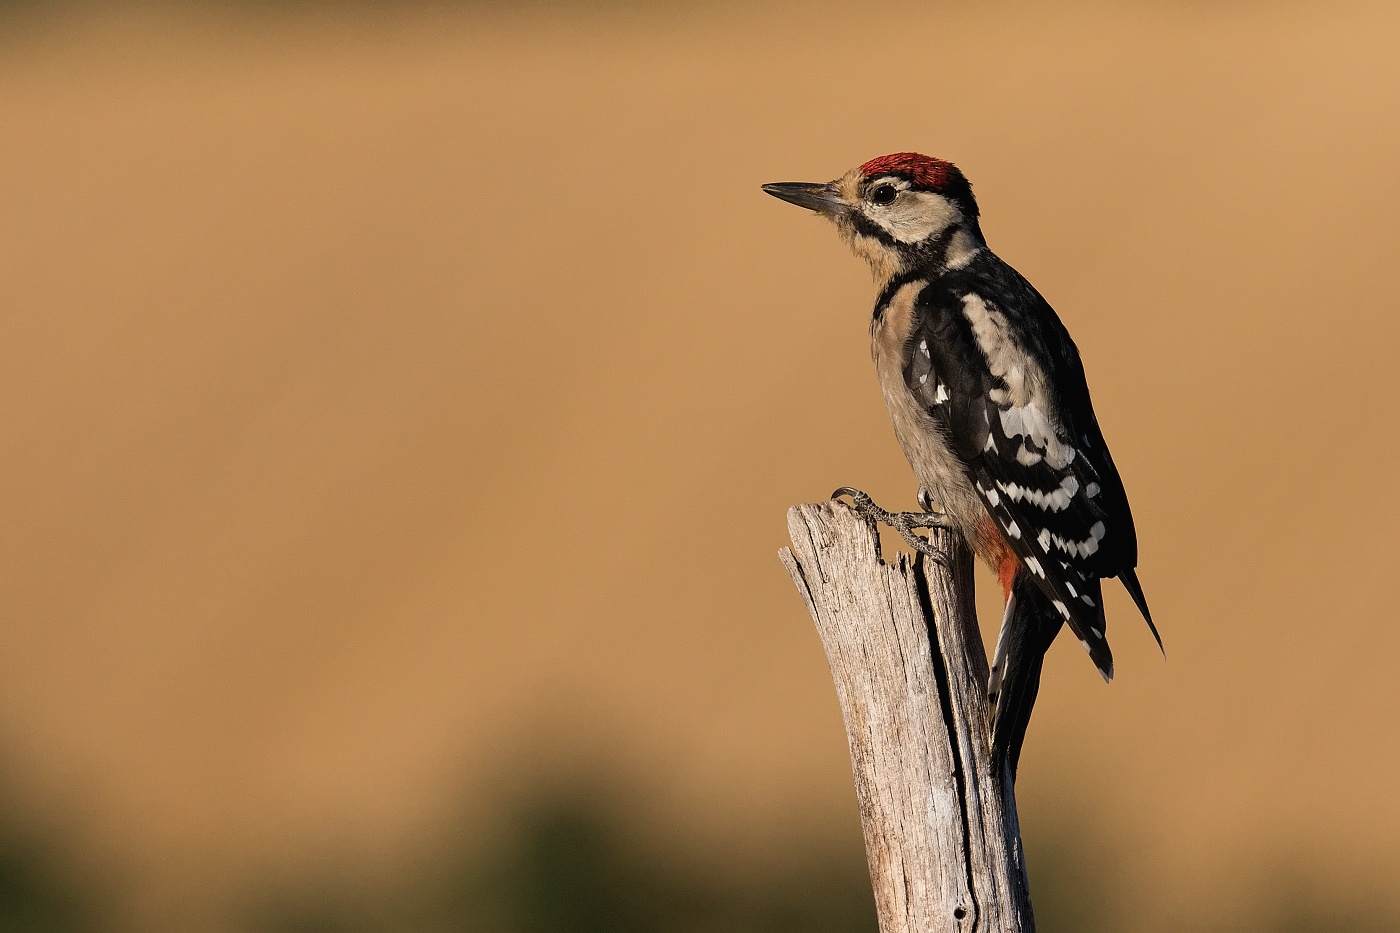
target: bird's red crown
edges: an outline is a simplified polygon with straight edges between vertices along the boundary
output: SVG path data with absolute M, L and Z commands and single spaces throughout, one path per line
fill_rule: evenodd
M 907 176 L 920 186 L 936 190 L 943 188 L 947 182 L 958 175 L 959 171 L 952 163 L 917 153 L 902 152 L 882 156 L 871 160 L 860 166 L 860 171 L 865 177 L 870 178 L 885 174 L 897 174 Z

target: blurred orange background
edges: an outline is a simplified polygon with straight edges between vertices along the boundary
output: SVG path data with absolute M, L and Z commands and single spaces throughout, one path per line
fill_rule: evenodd
M 1243 929 L 1274 891 L 1400 913 L 1395 557 L 1396 348 L 1400 346 L 1400 7 L 1393 3 L 741 4 L 718 1 L 673 6 L 19 7 L 0 17 L 0 459 L 0 748 L 15 821 L 39 827 L 112 901 L 104 930 L 244 930 L 232 906 L 258 878 L 279 874 L 385 878 L 452 838 L 483 841 L 534 775 L 597 773 L 668 849 L 719 862 L 760 858 L 804 838 L 860 849 L 840 714 L 815 632 L 777 559 L 787 506 L 857 484 L 886 505 L 913 506 L 914 482 L 893 440 L 868 356 L 869 277 L 825 224 L 760 193 L 760 182 L 828 179 L 879 153 L 913 148 L 956 161 L 975 183 L 990 245 L 1038 285 L 1074 333 L 1138 520 L 1142 577 L 1170 655 L 1164 663 L 1120 590 L 1109 608 L 1119 677 L 1105 688 L 1071 639 L 1053 650 L 1018 785 L 1029 844 L 1062 834 L 1096 854 L 1133 930 Z M 999 610 L 994 586 L 978 594 L 989 630 Z

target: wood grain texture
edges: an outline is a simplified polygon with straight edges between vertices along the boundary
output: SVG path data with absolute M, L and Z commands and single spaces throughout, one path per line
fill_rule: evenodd
M 988 666 L 973 610 L 972 555 L 956 535 L 936 531 L 932 540 L 938 557 L 882 561 L 875 527 L 840 502 L 793 506 L 787 514 L 792 545 L 779 553 L 812 615 L 827 654 L 847 731 L 881 933 L 1029 933 L 1034 930 L 1011 779 L 992 770 L 987 686 Z

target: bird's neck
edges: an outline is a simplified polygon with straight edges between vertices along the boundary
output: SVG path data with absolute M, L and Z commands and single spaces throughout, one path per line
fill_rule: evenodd
M 966 267 L 986 246 L 980 230 L 975 223 L 969 224 L 964 223 L 950 227 L 948 239 L 941 256 L 941 271 L 954 271 Z
M 979 253 L 987 248 L 980 231 L 975 224 L 956 223 L 916 245 L 893 249 L 883 244 L 868 243 L 863 256 L 869 263 L 877 290 L 883 294 L 902 283 L 918 278 L 933 279 L 968 266 Z

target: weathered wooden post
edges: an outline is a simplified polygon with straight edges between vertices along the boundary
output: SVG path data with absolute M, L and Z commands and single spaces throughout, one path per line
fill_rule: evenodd
M 972 555 L 956 535 L 935 529 L 930 536 L 937 558 L 902 556 L 891 565 L 881 559 L 876 527 L 844 504 L 834 501 L 793 507 L 787 514 L 792 546 L 779 552 L 814 620 L 827 655 L 845 721 L 881 933 L 1031 933 L 1034 929 L 1011 776 L 992 764 L 987 686 L 988 664 L 973 609 Z

